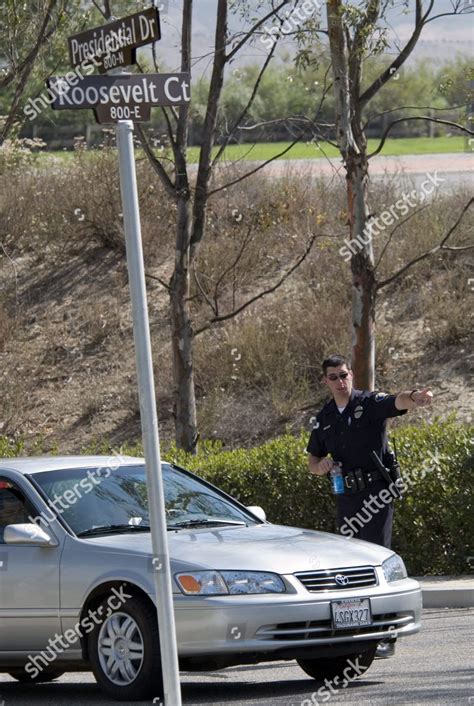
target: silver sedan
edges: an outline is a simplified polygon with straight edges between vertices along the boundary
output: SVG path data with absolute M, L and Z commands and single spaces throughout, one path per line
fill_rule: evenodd
M 372 664 L 377 642 L 416 633 L 420 628 L 421 592 L 417 582 L 408 578 L 401 558 L 383 547 L 330 534 L 268 523 L 260 507 L 246 508 L 230 496 L 191 473 L 170 464 L 163 464 L 163 472 L 180 667 L 184 670 L 206 670 L 273 660 L 295 659 L 305 672 L 319 681 L 356 678 Z M 162 689 L 159 634 L 155 606 L 154 573 L 160 566 L 160 557 L 152 556 L 144 462 L 142 458 L 80 457 L 0 459 L 0 669 L 23 681 L 50 681 L 66 671 L 92 670 L 99 684 L 113 699 L 129 701 L 160 696 Z

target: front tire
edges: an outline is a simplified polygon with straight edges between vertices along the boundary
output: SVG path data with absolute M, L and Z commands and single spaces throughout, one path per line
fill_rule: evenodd
M 376 646 L 367 650 L 343 656 L 328 658 L 298 659 L 297 662 L 302 669 L 310 676 L 318 681 L 324 682 L 325 678 L 331 681 L 337 678 L 342 682 L 343 680 L 350 681 L 365 673 L 372 663 L 375 657 L 376 650 Z
M 163 687 L 157 618 L 155 608 L 143 600 L 132 596 L 116 610 L 111 609 L 106 598 L 96 610 L 97 614 L 106 616 L 102 622 L 94 627 L 88 637 L 89 658 L 95 678 L 103 691 L 113 698 L 122 701 L 142 700 L 162 696 Z

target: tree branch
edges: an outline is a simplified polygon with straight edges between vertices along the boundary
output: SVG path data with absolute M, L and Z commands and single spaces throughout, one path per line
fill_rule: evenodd
M 400 53 L 387 68 L 369 87 L 360 97 L 359 103 L 361 111 L 365 105 L 380 89 L 404 63 L 408 58 L 417 44 L 419 37 L 434 4 L 434 0 L 431 0 L 427 11 L 425 15 L 422 14 L 423 5 L 422 0 L 416 0 L 416 7 L 415 28 L 410 38 L 405 46 Z
M 450 126 L 460 130 L 468 134 L 474 134 L 474 131 L 471 130 L 459 124 L 454 122 L 428 116 L 406 116 L 408 117 L 401 118 L 394 121 L 387 127 L 383 134 L 379 145 L 376 150 L 368 155 L 368 159 L 369 159 L 378 154 L 382 149 L 385 143 L 388 134 L 395 125 L 401 122 L 413 120 L 424 120 L 429 122 L 433 122 Z
M 250 225 L 242 242 L 236 257 L 233 263 L 226 268 L 224 270 L 219 277 L 215 285 L 214 291 L 214 295 L 215 309 L 217 314 L 218 303 L 217 305 L 218 295 L 218 290 L 222 281 L 226 275 L 230 272 L 235 269 L 242 257 L 248 242 L 249 242 L 252 231 L 252 227 Z
M 145 277 L 159 282 L 167 291 L 170 291 L 170 286 L 163 280 L 159 277 L 155 275 L 152 275 L 146 272 L 145 273 Z
M 218 0 L 214 45 L 214 57 L 203 128 L 196 181 L 192 216 L 193 220 L 193 225 L 190 246 L 190 260 L 194 259 L 204 234 L 205 224 L 205 213 L 206 205 L 209 195 L 208 188 L 212 165 L 211 161 L 217 120 L 217 112 L 222 91 L 226 61 L 225 49 L 227 36 L 227 28 L 228 14 L 227 0 Z
M 437 108 L 430 106 L 401 106 L 376 113 L 372 114 L 363 125 L 364 132 L 368 126 L 374 119 L 382 116 L 388 114 L 402 110 L 412 109 L 421 110 L 430 110 L 439 112 L 442 111 L 454 110 L 458 108 L 465 108 L 470 104 L 466 103 L 466 104 L 450 106 L 442 108 Z
M 294 264 L 280 279 L 276 284 L 252 297 L 236 309 L 231 312 L 213 318 L 203 326 L 195 331 L 193 335 L 197 336 L 210 328 L 215 324 L 235 317 L 245 309 L 256 301 L 277 290 L 300 265 L 306 258 L 311 250 L 316 238 L 322 236 L 313 235 L 303 253 Z
M 218 309 L 217 302 L 213 303 L 201 284 L 196 271 L 193 267 L 193 275 L 196 284 L 201 294 L 210 308 L 214 315 L 214 316 L 218 316 Z
M 403 274 L 414 265 L 441 250 L 453 250 L 453 246 L 446 246 L 445 244 L 449 238 L 456 229 L 469 208 L 474 201 L 474 197 L 470 197 L 472 198 L 466 203 L 454 225 L 449 229 L 447 233 L 438 245 L 421 254 L 406 264 L 391 276 L 388 278 L 376 284 L 376 289 L 377 291 L 391 283 Z M 462 248 L 463 250 L 472 246 L 467 246 Z
M 278 42 L 275 42 L 260 70 L 259 74 L 256 80 L 250 97 L 246 105 L 234 123 L 234 124 L 223 142 L 219 148 L 211 164 L 211 168 L 214 166 L 228 145 L 232 136 L 240 124 L 247 114 L 254 101 L 263 76 L 274 54 Z
M 162 163 L 155 155 L 148 141 L 140 124 L 136 123 L 135 128 L 141 144 L 148 159 L 153 169 L 162 182 L 168 194 L 174 199 L 177 197 L 175 184 L 171 180 Z
M 226 62 L 229 62 L 235 55 L 258 30 L 267 20 L 276 15 L 281 8 L 285 5 L 288 4 L 288 0 L 283 0 L 277 7 L 272 9 L 269 13 L 260 20 L 252 27 L 250 31 L 245 33 L 243 39 L 235 45 L 233 49 L 226 55 Z
M 253 174 L 259 171 L 269 164 L 285 154 L 296 144 L 302 139 L 301 135 L 292 142 L 292 143 L 279 153 L 275 155 L 269 159 L 260 164 L 256 167 L 237 178 L 209 192 L 208 196 L 211 196 L 240 182 L 247 178 Z
M 403 225 L 413 217 L 425 209 L 429 207 L 429 204 L 426 205 L 409 214 L 406 218 L 398 223 L 397 224 L 392 231 L 389 236 L 376 263 L 373 268 L 375 272 L 379 266 L 382 259 L 397 229 Z

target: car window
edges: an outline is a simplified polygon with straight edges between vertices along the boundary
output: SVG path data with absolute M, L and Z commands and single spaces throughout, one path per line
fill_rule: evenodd
M 4 479 L 0 479 L 0 543 L 4 544 L 4 531 L 6 526 L 12 524 L 19 524 L 32 522 L 30 518 L 32 516 L 33 510 L 31 506 L 27 501 L 23 493 L 12 483 Z
M 136 465 L 107 469 L 71 469 L 36 473 L 33 478 L 47 495 L 52 513 L 63 518 L 72 530 L 76 533 L 110 525 L 126 525 L 145 526 L 149 524 L 149 519 L 145 472 L 145 467 Z M 238 506 L 196 479 L 168 465 L 163 463 L 164 493 L 168 526 L 192 520 L 213 519 L 238 521 L 256 525 L 255 520 Z

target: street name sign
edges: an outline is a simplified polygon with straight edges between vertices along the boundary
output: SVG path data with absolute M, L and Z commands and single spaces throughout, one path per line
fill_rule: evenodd
M 86 76 L 70 82 L 66 77 L 56 76 L 48 79 L 48 87 L 55 97 L 50 106 L 55 110 L 91 108 L 95 110 L 97 120 L 101 123 L 112 123 L 121 120 L 132 120 L 138 122 L 149 120 L 151 106 L 178 106 L 190 102 L 190 73 L 176 73 L 174 74 L 123 74 L 100 76 Z
M 145 10 L 74 35 L 68 38 L 68 44 L 70 60 L 73 67 L 79 66 L 85 62 L 97 60 L 100 73 L 114 68 L 134 64 L 136 60 L 136 48 L 159 40 L 161 36 L 159 13 L 156 8 L 152 7 Z

